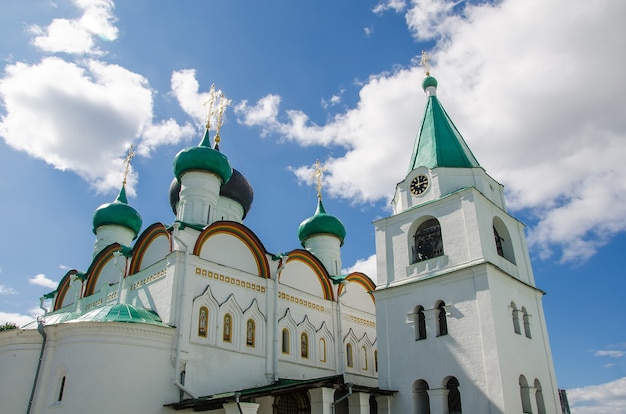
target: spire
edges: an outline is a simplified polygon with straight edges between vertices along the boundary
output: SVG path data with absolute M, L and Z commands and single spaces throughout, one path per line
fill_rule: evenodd
M 430 75 L 429 56 L 423 51 L 421 64 L 425 67 L 425 78 L 422 85 L 428 99 L 423 119 L 414 146 L 409 167 L 409 171 L 422 166 L 429 168 L 445 167 L 452 168 L 468 168 L 481 167 L 436 96 L 436 92 L 438 84 L 436 79 Z

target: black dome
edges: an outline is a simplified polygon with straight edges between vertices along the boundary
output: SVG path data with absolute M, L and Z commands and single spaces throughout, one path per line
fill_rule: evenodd
M 245 177 L 237 170 L 233 168 L 233 174 L 226 184 L 222 185 L 220 192 L 220 196 L 229 198 L 239 203 L 242 207 L 244 211 L 242 219 L 245 218 L 249 210 L 250 210 L 253 199 L 253 190 Z M 180 199 L 180 194 L 181 184 L 175 177 L 169 186 L 169 197 L 170 205 L 174 214 L 177 215 L 177 205 Z

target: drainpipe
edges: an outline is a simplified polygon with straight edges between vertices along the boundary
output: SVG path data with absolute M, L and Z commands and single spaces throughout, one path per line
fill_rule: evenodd
M 235 397 L 237 406 L 240 414 L 244 414 L 243 413 L 240 403 L 240 399 L 241 393 L 237 392 L 236 394 L 235 392 Z
M 341 294 L 337 298 L 337 321 L 338 337 L 339 351 L 337 356 L 338 362 L 338 368 L 337 372 L 340 374 L 345 374 L 346 370 L 345 365 L 344 355 L 345 349 L 343 342 L 343 330 L 342 326 L 341 303 L 341 297 L 347 293 L 347 283 L 344 281 L 342 284 L 344 288 Z
M 41 297 L 40 298 L 40 304 L 39 308 L 43 310 L 44 312 L 43 318 L 44 317 L 47 315 L 48 311 L 49 310 L 45 307 L 44 306 L 44 301 L 47 299 L 43 296 Z
M 43 362 L 43 358 L 45 347 L 47 340 L 47 335 L 45 332 L 44 325 L 41 319 L 39 319 L 38 322 L 37 330 L 43 338 L 40 354 L 37 367 L 30 398 L 27 411 L 27 414 L 30 414 L 35 396 L 35 392 L 37 387 L 38 380 L 42 363 Z
M 278 266 L 275 274 L 274 281 L 275 292 L 274 297 L 274 319 L 273 323 L 274 327 L 273 367 L 274 375 L 274 382 L 278 382 L 278 349 L 279 343 L 278 320 L 278 300 L 279 278 L 282 271 L 288 259 L 288 256 L 281 254 L 280 257 Z
M 335 413 L 335 408 L 337 404 L 351 396 L 353 392 L 352 391 L 353 383 L 346 383 L 346 384 L 348 388 L 348 393 L 337 400 L 331 403 L 331 407 L 332 411 L 333 414 Z
M 176 348 L 174 384 L 177 387 L 192 398 L 196 398 L 196 396 L 194 395 L 179 382 L 180 368 L 180 360 L 182 336 L 182 322 L 183 300 L 185 296 L 185 289 L 186 271 L 188 264 L 189 250 L 187 244 L 185 243 L 176 236 L 180 227 L 180 222 L 174 222 L 174 238 L 178 244 L 184 247 L 185 251 L 183 271 L 178 284 L 179 288 L 178 301 L 178 307 L 176 317 L 177 338 L 176 343 Z

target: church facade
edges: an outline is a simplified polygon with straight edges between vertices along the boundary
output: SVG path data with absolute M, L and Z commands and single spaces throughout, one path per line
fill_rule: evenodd
M 200 145 L 182 150 L 176 157 L 169 201 L 176 218 L 172 225 L 153 223 L 142 230 L 142 216 L 128 204 L 124 183 L 116 200 L 95 210 L 92 229 L 96 237 L 91 265 L 86 271 L 71 270 L 62 278 L 57 289 L 44 297 L 53 303 L 44 317 L 21 328 L 0 333 L 0 399 L 3 411 L 35 413 L 158 413 L 203 411 L 217 413 L 351 413 L 559 413 L 556 382 L 541 302 L 543 292 L 535 286 L 522 225 L 506 212 L 502 186 L 484 172 L 436 98 L 437 81 L 428 75 L 422 84 L 429 99 L 406 177 L 396 186 L 392 216 L 376 221 L 377 285 L 364 273 L 342 274 L 341 249 L 347 231 L 339 219 L 327 213 L 322 201 L 321 169 L 317 169 L 318 198 L 316 211 L 297 229 L 302 247 L 279 253 L 268 252 L 254 232 L 243 223 L 253 201 L 253 188 L 219 150 L 221 120 L 225 107 L 215 95 L 217 126 L 212 137 L 209 124 Z

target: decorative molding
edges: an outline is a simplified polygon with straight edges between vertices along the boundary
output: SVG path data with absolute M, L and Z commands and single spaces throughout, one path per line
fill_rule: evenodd
M 166 276 L 167 272 L 167 269 L 163 269 L 158 272 L 139 280 L 139 281 L 135 282 L 130 285 L 130 290 L 135 290 L 146 284 L 150 283 L 161 278 Z
M 263 293 L 266 291 L 265 286 L 258 284 L 245 281 L 235 277 L 229 276 L 198 267 L 195 268 L 195 274 L 199 276 L 204 277 L 218 281 L 228 284 Z

